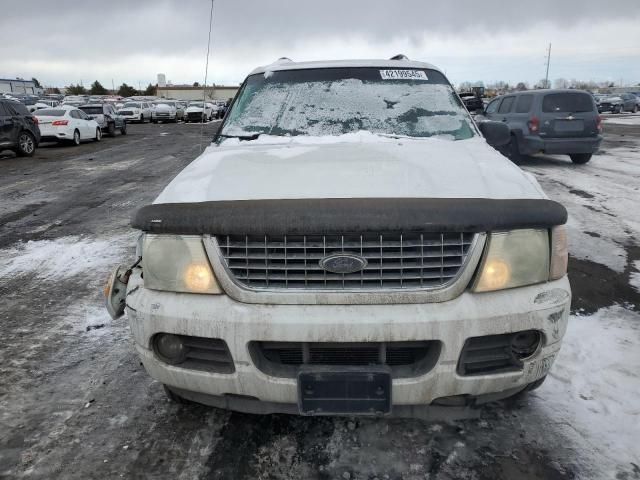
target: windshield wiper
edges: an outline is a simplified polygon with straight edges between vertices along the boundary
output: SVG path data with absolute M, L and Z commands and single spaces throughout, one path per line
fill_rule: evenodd
M 229 138 L 236 138 L 240 140 L 244 140 L 248 141 L 257 139 L 258 137 L 262 135 L 262 133 L 254 133 L 256 134 L 246 135 L 234 135 L 220 134 L 216 134 L 216 137 Z

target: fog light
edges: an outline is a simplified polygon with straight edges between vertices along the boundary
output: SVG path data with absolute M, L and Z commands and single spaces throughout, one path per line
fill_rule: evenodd
M 512 338 L 511 345 L 512 351 L 515 356 L 520 359 L 524 359 L 533 355 L 538 350 L 541 338 L 539 331 L 531 330 L 530 331 L 526 331 L 515 333 Z
M 158 334 L 155 339 L 155 349 L 157 354 L 166 362 L 172 364 L 179 364 L 185 360 L 186 352 L 186 348 L 179 336 L 171 334 Z

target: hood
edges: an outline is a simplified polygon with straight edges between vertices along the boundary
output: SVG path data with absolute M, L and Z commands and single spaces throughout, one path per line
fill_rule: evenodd
M 202 112 L 204 109 L 202 107 L 198 107 L 192 106 L 190 108 L 189 106 L 186 110 L 187 114 L 189 112 Z
M 172 106 L 164 104 L 159 104 L 154 107 L 156 111 L 171 111 L 176 110 Z
M 535 199 L 546 198 L 536 181 L 491 147 L 480 137 L 458 141 L 434 139 L 387 138 L 365 132 L 359 132 L 340 136 L 287 138 L 263 136 L 253 141 L 226 140 L 219 146 L 211 146 L 199 157 L 188 166 L 167 186 L 154 203 L 177 203 L 234 200 L 342 198 L 476 198 L 499 199 Z
M 601 100 L 601 102 L 621 102 L 622 100 L 622 98 L 618 96 L 609 96 L 611 97 L 607 97 Z

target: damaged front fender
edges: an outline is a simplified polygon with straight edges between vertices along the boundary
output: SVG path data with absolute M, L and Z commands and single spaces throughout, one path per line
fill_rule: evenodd
M 123 265 L 119 265 L 112 273 L 105 288 L 105 299 L 106 307 L 112 319 L 116 319 L 120 317 L 124 314 L 126 295 L 126 287 L 131 273 L 131 269 Z

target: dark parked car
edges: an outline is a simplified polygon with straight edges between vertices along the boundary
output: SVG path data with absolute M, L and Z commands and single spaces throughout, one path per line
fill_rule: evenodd
M 458 93 L 465 106 L 469 112 L 481 111 L 485 108 L 481 97 L 475 93 L 471 92 L 464 92 L 462 93 Z
M 615 94 L 602 99 L 598 105 L 599 112 L 605 112 L 620 113 L 624 111 L 636 113 L 638 110 L 638 101 L 636 96 L 631 93 L 622 93 L 620 94 Z
M 537 153 L 558 154 L 568 154 L 574 163 L 581 164 L 587 163 L 602 141 L 602 124 L 593 96 L 587 92 L 579 90 L 536 90 L 511 94 L 497 98 L 487 105 L 485 112 L 486 119 L 506 122 L 511 133 L 511 142 L 500 150 L 503 154 L 516 162 L 524 155 L 532 155 Z
M 36 118 L 32 116 L 25 105 L 16 101 L 0 98 L 0 151 L 5 150 L 14 150 L 18 156 L 32 156 L 35 152 L 40 140 L 40 132 Z
M 94 119 L 98 124 L 103 132 L 107 133 L 110 136 L 115 136 L 116 130 L 120 130 L 122 135 L 126 135 L 127 131 L 127 127 L 125 118 L 122 115 L 118 114 L 113 105 L 105 103 L 106 104 L 91 104 L 83 105 L 78 108 L 86 113 L 89 117 Z

